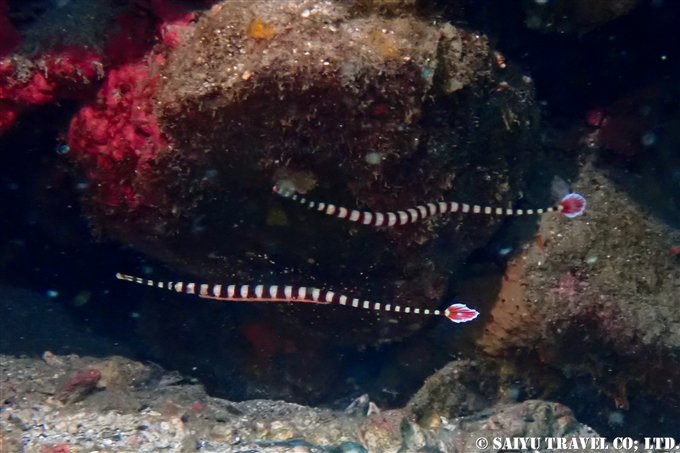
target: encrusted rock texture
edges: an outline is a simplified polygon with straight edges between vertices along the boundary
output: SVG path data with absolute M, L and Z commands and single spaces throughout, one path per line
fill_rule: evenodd
M 678 232 L 661 221 L 610 180 L 596 164 L 587 163 L 573 187 L 589 196 L 589 208 L 582 218 L 572 220 L 547 216 L 542 219 L 535 240 L 510 262 L 497 299 L 478 344 L 492 356 L 518 358 L 532 353 L 541 363 L 558 370 L 567 377 L 591 376 L 612 406 L 625 411 L 648 398 L 671 410 L 678 405 L 678 383 L 680 379 L 680 311 L 678 305 L 680 290 L 680 268 L 672 247 L 680 240 Z
M 524 436 L 576 438 L 597 438 L 599 434 L 577 421 L 567 406 L 545 401 L 533 400 L 517 403 L 510 401 L 482 404 L 470 412 L 463 410 L 453 402 L 469 399 L 468 393 L 481 391 L 469 382 L 456 386 L 456 374 L 449 374 L 454 367 L 464 375 L 474 374 L 469 363 L 461 362 L 441 372 L 452 386 L 443 394 L 440 388 L 438 395 L 450 397 L 436 402 L 442 416 L 419 421 L 410 408 L 381 410 L 366 397 L 359 398 L 344 411 L 309 407 L 279 401 L 259 400 L 236 402 L 209 397 L 200 385 L 174 373 L 116 356 L 105 359 L 74 356 L 58 356 L 45 351 L 42 359 L 0 357 L 0 390 L 4 402 L 0 410 L 0 450 L 9 453 L 20 452 L 153 451 L 185 452 L 189 451 L 222 452 L 338 451 L 347 452 L 393 452 L 430 451 L 444 453 L 479 451 L 475 443 L 480 438 Z M 424 395 L 434 390 L 432 385 L 422 388 L 423 399 L 434 403 L 436 398 Z
M 96 183 L 89 204 L 94 223 L 101 230 L 171 264 L 178 273 L 185 272 L 203 280 L 270 280 L 273 269 L 290 268 L 286 282 L 329 286 L 386 302 L 435 308 L 443 304 L 450 276 L 471 250 L 485 243 L 498 226 L 498 219 L 442 217 L 410 227 L 378 231 L 320 216 L 270 194 L 273 184 L 285 182 L 316 199 L 354 207 L 386 210 L 444 198 L 504 204 L 518 199 L 529 167 L 542 157 L 535 141 L 536 112 L 530 79 L 508 75 L 513 84 L 498 88 L 487 39 L 473 32 L 410 14 L 381 14 L 382 7 L 353 8 L 341 2 L 257 1 L 247 3 L 227 0 L 211 7 L 183 37 L 183 42 L 144 77 L 120 97 L 135 110 L 134 135 L 127 128 L 100 144 L 102 160 L 87 158 L 85 166 Z M 129 137 L 132 144 L 147 137 L 137 156 L 119 157 L 107 145 Z M 406 330 L 384 329 L 381 340 L 395 339 L 418 328 L 420 320 L 412 318 Z M 112 87 L 106 84 L 102 102 L 114 102 Z M 375 341 L 375 323 L 355 327 L 371 334 Z M 111 172 L 115 177 L 101 177 L 101 168 Z M 81 125 L 72 131 L 89 130 Z

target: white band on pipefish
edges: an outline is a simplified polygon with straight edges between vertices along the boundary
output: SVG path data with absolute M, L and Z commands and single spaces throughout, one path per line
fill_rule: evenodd
M 568 193 L 557 205 L 545 208 L 529 209 L 519 209 L 474 205 L 456 202 L 433 202 L 394 212 L 378 212 L 362 211 L 340 207 L 330 203 L 318 202 L 308 200 L 293 190 L 274 185 L 273 192 L 283 197 L 296 201 L 309 209 L 317 210 L 331 216 L 367 225 L 378 226 L 399 226 L 415 222 L 437 214 L 454 213 L 460 212 L 465 213 L 505 216 L 539 215 L 549 212 L 559 212 L 570 218 L 581 215 L 585 210 L 587 202 L 584 197 L 576 193 Z
M 435 310 L 407 307 L 398 305 L 375 303 L 343 295 L 332 291 L 302 286 L 256 285 L 236 285 L 202 284 L 179 282 L 163 282 L 117 273 L 117 279 L 177 292 L 195 295 L 201 298 L 223 301 L 248 302 L 273 302 L 306 303 L 329 305 L 336 305 L 380 311 L 412 314 L 424 316 L 443 316 L 456 323 L 468 322 L 476 318 L 479 312 L 461 303 L 454 304 L 443 310 Z

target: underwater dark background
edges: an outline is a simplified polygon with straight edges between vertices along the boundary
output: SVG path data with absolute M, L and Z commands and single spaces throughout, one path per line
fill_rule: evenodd
M 159 294 L 154 298 L 143 298 L 140 288 L 115 281 L 115 272 L 170 275 L 174 272 L 131 248 L 97 235 L 82 212 L 78 200 L 86 182 L 57 150 L 64 141 L 64 133 L 77 104 L 66 102 L 25 112 L 15 127 L 0 137 L 0 194 L 3 214 L 0 223 L 0 282 L 5 287 L 20 287 L 46 296 L 44 303 L 60 307 L 78 329 L 106 340 L 84 344 L 48 336 L 52 323 L 63 318 L 52 318 L 47 308 L 35 308 L 27 325 L 3 326 L 13 318 L 9 314 L 1 322 L 0 353 L 37 355 L 48 349 L 53 352 L 103 355 L 123 353 L 140 360 L 150 360 L 199 379 L 213 395 L 236 399 L 244 398 L 243 383 L 236 367 L 232 376 L 216 375 L 211 372 L 211 359 L 203 357 L 200 350 L 195 351 L 195 362 L 164 363 L 155 353 L 138 322 L 140 311 L 163 313 L 164 304 L 202 303 L 171 294 Z M 546 134 L 546 146 L 553 144 L 555 130 L 587 128 L 586 117 L 589 111 L 609 105 L 631 93 L 650 87 L 668 93 L 656 114 L 663 119 L 679 112 L 680 57 L 677 45 L 680 3 L 671 1 L 646 1 L 622 17 L 582 34 L 548 34 L 526 28 L 524 11 L 512 2 L 454 2 L 456 8 L 463 8 L 464 18 L 447 0 L 429 2 L 427 6 L 445 18 L 488 35 L 495 47 L 532 77 L 543 113 L 541 130 Z M 397 378 L 380 374 L 384 364 L 398 359 L 415 344 L 436 344 L 439 326 L 402 342 L 364 350 L 339 346 L 330 353 L 334 377 L 339 383 L 337 391 L 299 399 L 301 403 L 340 407 L 366 391 L 380 404 L 396 406 L 404 403 L 428 375 L 455 357 L 473 354 L 472 346 L 454 352 L 442 350 L 431 355 L 424 364 L 414 359 L 410 373 Z M 680 227 L 680 220 L 674 212 L 663 207 L 668 199 L 680 208 L 680 150 L 670 157 L 647 154 L 626 155 L 595 150 L 599 163 L 623 189 L 671 226 Z M 575 379 L 569 387 L 550 397 L 571 407 L 579 420 L 590 425 L 603 435 L 673 435 L 673 418 L 680 421 L 680 408 L 670 415 L 665 427 L 654 422 L 632 428 L 608 423 L 599 407 L 608 403 L 586 379 Z M 497 253 L 518 226 L 517 221 L 509 221 L 487 246 L 473 253 L 469 261 L 470 269 L 492 269 L 502 275 L 505 258 Z M 210 330 L 225 327 L 210 322 L 210 311 L 197 306 L 197 320 L 168 320 L 183 348 L 191 350 L 192 336 L 210 334 Z M 251 347 L 237 326 L 253 325 L 259 312 L 245 306 L 229 306 L 233 312 L 228 355 L 246 355 Z M 665 190 L 663 203 L 640 187 L 651 172 Z M 15 302 L 2 296 L 5 314 L 18 310 L 6 308 Z M 46 336 L 25 341 L 34 331 Z M 461 278 L 467 278 L 474 270 L 460 270 Z M 665 139 L 661 131 L 655 134 L 657 140 Z M 17 2 L 10 2 L 11 8 L 20 8 Z

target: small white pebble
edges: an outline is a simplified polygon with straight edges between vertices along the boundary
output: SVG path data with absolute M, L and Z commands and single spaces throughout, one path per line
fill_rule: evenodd
M 368 153 L 367 153 L 364 158 L 367 163 L 371 165 L 378 165 L 382 162 L 382 157 L 381 153 L 373 151 Z

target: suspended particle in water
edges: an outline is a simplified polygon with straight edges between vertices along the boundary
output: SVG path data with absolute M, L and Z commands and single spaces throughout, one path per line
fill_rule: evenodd
M 204 233 L 206 229 L 206 227 L 204 223 L 205 219 L 205 215 L 198 215 L 193 218 L 192 222 L 192 226 L 191 228 L 192 234 L 197 235 Z
M 219 173 L 217 169 L 207 169 L 204 175 L 204 179 L 207 180 L 213 180 L 217 177 Z
M 68 144 L 64 143 L 62 143 L 58 145 L 55 150 L 58 155 L 65 155 L 69 153 L 70 152 L 70 148 Z
M 90 302 L 92 295 L 91 291 L 86 290 L 82 290 L 74 297 L 73 301 L 73 305 L 77 307 L 81 307 L 86 305 Z
M 45 294 L 48 298 L 56 298 L 59 296 L 59 292 L 56 290 L 49 289 L 51 290 L 47 290 Z
M 509 246 L 505 246 L 498 249 L 498 255 L 502 257 L 505 257 L 509 255 L 513 250 L 513 248 Z
M 643 146 L 648 147 L 655 145 L 656 143 L 657 138 L 655 133 L 651 131 L 647 131 L 649 132 L 644 133 L 641 138 L 641 142 Z
M 609 413 L 608 421 L 610 426 L 615 426 L 619 427 L 623 426 L 625 422 L 625 418 L 623 413 L 619 411 L 613 411 Z

